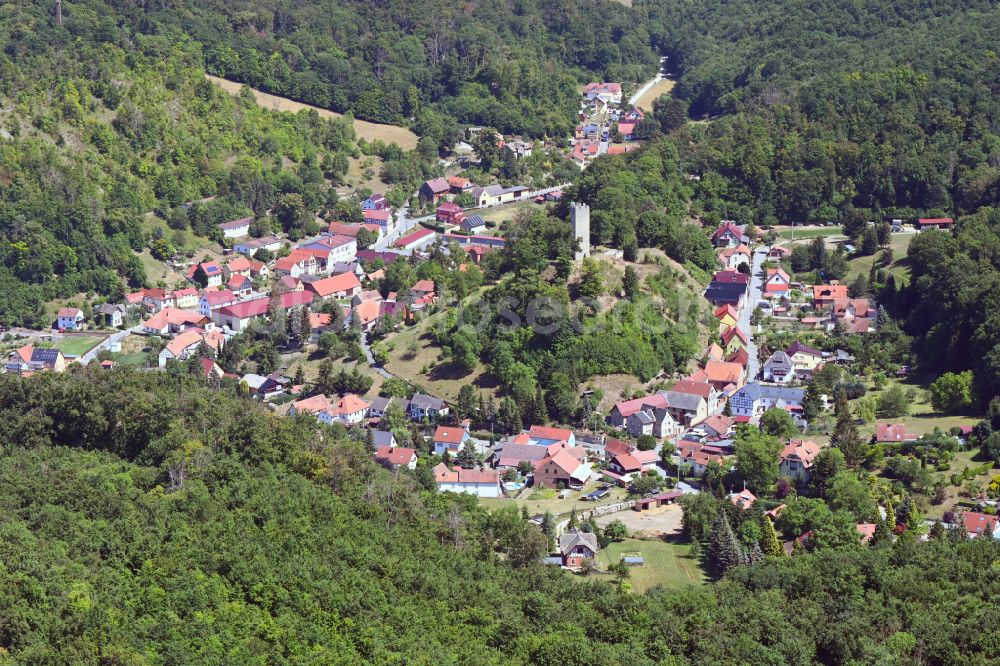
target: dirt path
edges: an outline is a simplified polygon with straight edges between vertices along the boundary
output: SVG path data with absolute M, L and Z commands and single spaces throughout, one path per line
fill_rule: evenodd
M 374 123 L 355 119 L 353 123 L 357 135 L 369 141 L 380 140 L 386 143 L 395 143 L 406 151 L 416 148 L 418 137 L 408 129 L 398 126 Z M 344 117 L 342 114 L 277 96 L 251 88 L 258 103 L 262 107 L 277 111 L 287 111 L 295 113 L 301 110 L 312 109 L 316 110 L 321 117 L 331 119 Z M 237 95 L 243 84 L 218 77 L 206 74 L 206 78 L 232 95 Z

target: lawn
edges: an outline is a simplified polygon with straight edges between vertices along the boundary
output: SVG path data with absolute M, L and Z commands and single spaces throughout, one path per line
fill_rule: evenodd
M 138 352 L 134 353 L 112 353 L 109 358 L 116 364 L 143 367 L 148 359 L 148 353 L 144 352 Z
M 626 539 L 625 541 L 613 543 L 598 553 L 597 560 L 602 569 L 619 562 L 623 554 L 638 553 L 645 559 L 644 566 L 630 567 L 630 580 L 634 590 L 641 593 L 659 584 L 669 588 L 682 588 L 692 584 L 700 584 L 707 580 L 699 562 L 689 556 L 690 544 L 675 541 Z
M 911 233 L 899 233 L 891 235 L 889 247 L 893 250 L 893 262 L 888 268 L 888 272 L 892 273 L 897 281 L 897 287 L 901 281 L 909 282 L 909 266 L 906 255 L 910 243 L 917 234 Z M 872 266 L 881 253 L 872 255 L 857 257 L 849 260 L 849 266 L 848 281 L 859 274 L 868 275 Z
M 652 111 L 653 106 L 653 102 L 661 96 L 670 93 L 676 84 L 676 81 L 671 79 L 662 79 L 655 84 L 641 97 L 637 101 L 636 106 L 646 112 Z
M 826 227 L 804 226 L 802 227 L 794 227 L 776 228 L 780 238 L 787 240 L 796 240 L 811 239 L 819 237 L 825 238 L 844 234 L 839 226 Z
M 104 340 L 108 336 L 98 335 L 74 335 L 63 338 L 53 346 L 58 349 L 66 356 L 81 356 L 92 349 Z

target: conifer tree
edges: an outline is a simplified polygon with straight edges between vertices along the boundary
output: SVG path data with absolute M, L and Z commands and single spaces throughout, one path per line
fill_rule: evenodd
M 840 389 L 837 393 L 835 412 L 837 419 L 834 431 L 830 443 L 841 450 L 849 467 L 856 467 L 863 460 L 865 452 L 865 446 L 859 434 L 844 390 Z
M 720 578 L 729 569 L 749 562 L 748 557 L 732 529 L 725 511 L 720 513 L 714 524 L 708 540 L 709 558 Z
M 762 534 L 759 544 L 763 554 L 769 556 L 780 557 L 784 555 L 784 551 L 772 522 L 768 516 L 765 516 L 762 521 Z

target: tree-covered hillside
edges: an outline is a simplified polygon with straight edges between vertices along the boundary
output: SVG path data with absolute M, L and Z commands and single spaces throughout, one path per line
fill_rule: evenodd
M 376 466 L 363 445 L 306 417 L 280 418 L 227 390 L 212 392 L 193 377 L 95 369 L 23 379 L 0 378 L 0 663 L 147 664 L 356 664 L 363 663 L 621 665 L 770 663 L 992 664 L 1000 638 L 993 615 L 1000 599 L 994 573 L 1000 545 L 991 541 L 917 543 L 907 537 L 869 549 L 854 545 L 734 569 L 717 586 L 631 595 L 612 583 L 576 580 L 535 563 L 546 541 L 514 508 L 490 515 L 467 499 L 427 492 L 425 471 L 391 474 Z
M 66 11 L 63 27 L 55 26 L 46 8 L 36 3 L 4 5 L 0 39 L 6 48 L 0 58 L 0 324 L 48 325 L 43 306 L 49 300 L 88 291 L 119 298 L 125 286 L 141 286 L 147 277 L 137 253 L 149 249 L 160 259 L 189 244 L 192 234 L 212 237 L 217 223 L 268 209 L 284 194 L 300 194 L 311 209 L 333 204 L 330 186 L 346 174 L 349 155 L 357 153 L 349 121 L 322 121 L 313 114 L 275 114 L 259 108 L 251 97 L 233 99 L 204 80 L 200 48 L 189 41 L 121 33 L 112 11 L 100 3 L 76 3 Z M 158 211 L 169 227 L 165 237 L 155 236 L 148 213 Z M 218 196 L 214 201 L 181 211 L 177 204 Z
M 702 176 L 697 206 L 712 216 L 764 223 L 838 220 L 853 207 L 905 217 L 920 213 L 972 212 L 1000 196 L 1000 66 L 994 46 L 1000 41 L 1000 7 L 991 1 L 860 2 L 849 5 L 833 0 L 806 3 L 775 0 L 765 2 L 669 0 L 652 4 L 648 10 L 663 31 L 672 66 L 680 75 L 675 94 L 689 103 L 691 117 L 720 116 L 716 121 L 680 132 L 687 169 Z
M 564 137 L 572 127 L 580 85 L 588 80 L 641 81 L 656 71 L 658 59 L 649 30 L 622 5 L 602 0 L 513 1 L 489 0 L 473 3 L 455 3 L 438 0 L 391 0 L 383 3 L 364 0 L 323 0 L 295 4 L 280 0 L 195 1 L 186 3 L 183 11 L 161 5 L 136 6 L 125 14 L 132 25 L 142 30 L 188 35 L 205 45 L 206 66 L 210 71 L 279 94 L 376 121 L 398 123 L 417 116 L 420 126 L 434 125 L 440 112 L 450 121 L 494 126 L 500 131 Z

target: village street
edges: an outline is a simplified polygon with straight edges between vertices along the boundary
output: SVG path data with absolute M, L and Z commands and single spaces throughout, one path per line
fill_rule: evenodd
M 764 278 L 764 272 L 763 265 L 766 259 L 769 248 L 765 246 L 761 246 L 753 253 L 750 284 L 750 288 L 746 303 L 741 314 L 738 326 L 747 336 L 748 343 L 747 350 L 749 357 L 747 368 L 747 381 L 752 381 L 757 378 L 759 371 L 759 362 L 756 345 L 753 339 L 753 327 L 751 323 L 751 318 L 763 294 Z

